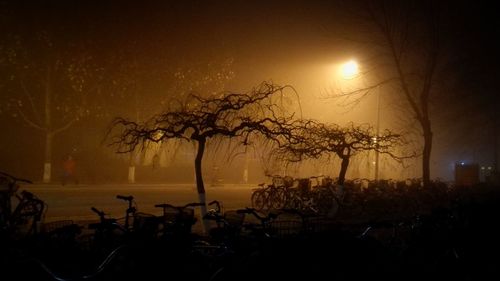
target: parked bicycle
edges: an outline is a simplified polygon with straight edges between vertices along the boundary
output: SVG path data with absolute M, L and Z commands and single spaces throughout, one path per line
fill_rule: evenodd
M 215 222 L 215 226 L 209 230 L 209 234 L 210 238 L 217 243 L 224 243 L 233 245 L 239 237 L 242 229 L 245 216 L 245 213 L 239 213 L 235 210 L 223 211 L 222 209 L 222 205 L 219 201 L 215 200 L 208 204 L 208 206 L 214 206 L 214 208 L 209 209 L 207 213 L 202 219 Z
M 111 218 L 105 212 L 92 207 L 91 210 L 99 216 L 99 222 L 89 224 L 88 228 L 95 232 L 87 237 L 91 239 L 90 244 L 93 244 L 93 247 L 103 247 L 111 249 L 124 243 L 132 243 L 143 246 L 147 243 L 153 243 L 158 238 L 161 225 L 163 218 L 150 214 L 139 212 L 135 201 L 133 195 L 116 195 L 117 199 L 125 201 L 127 205 L 124 212 L 124 216 L 120 218 Z
M 184 205 L 176 206 L 166 203 L 156 204 L 155 207 L 162 209 L 162 226 L 160 232 L 160 236 L 164 239 L 175 241 L 186 241 L 192 239 L 192 226 L 196 223 L 197 219 L 194 214 L 194 210 L 193 207 L 202 206 L 204 205 L 201 203 L 189 203 Z
M 40 232 L 40 228 L 46 208 L 46 204 L 40 199 L 32 193 L 25 190 L 19 191 L 19 183 L 23 182 L 31 184 L 32 182 L 28 180 L 15 177 L 4 172 L 0 172 L 0 233 L 2 239 L 20 239 L 35 235 Z
M 132 239 L 146 243 L 152 242 L 158 238 L 160 226 L 162 222 L 162 218 L 152 214 L 141 212 L 138 209 L 137 204 L 132 195 L 117 195 L 116 198 L 127 202 L 127 207 L 125 211 L 124 217 L 117 219 L 117 222 L 121 224 L 129 236 L 133 236 Z
M 312 213 L 333 218 L 337 213 L 340 206 L 341 197 L 343 193 L 342 186 L 334 185 L 332 181 L 328 181 L 326 177 L 320 176 L 313 176 L 315 177 L 296 179 L 293 188 L 288 188 L 286 196 L 286 202 L 283 208 L 291 209 L 295 209 L 305 213 Z
M 259 188 L 253 190 L 251 198 L 252 207 L 260 211 L 265 210 L 272 209 L 276 209 L 283 208 L 286 203 L 287 190 L 293 183 L 293 179 L 290 177 L 285 177 L 278 175 L 274 175 L 272 176 L 268 175 L 267 177 L 271 178 L 271 183 L 267 184 L 263 183 L 259 184 Z

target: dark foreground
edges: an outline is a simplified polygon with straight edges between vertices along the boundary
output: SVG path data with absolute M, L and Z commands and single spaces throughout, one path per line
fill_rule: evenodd
M 444 191 L 448 195 L 436 197 L 420 203 L 427 204 L 415 213 L 395 212 L 404 209 L 394 196 L 365 199 L 363 211 L 347 205 L 334 218 L 317 216 L 288 210 L 274 210 L 264 213 L 256 213 L 251 209 L 213 213 L 211 220 L 212 231 L 206 235 L 191 233 L 192 218 L 177 217 L 167 224 L 154 217 L 138 217 L 134 223 L 135 231 L 110 231 L 104 223 L 91 226 L 78 226 L 70 224 L 52 225 L 39 234 L 15 237 L 3 235 L 0 258 L 0 279 L 5 280 L 296 280 L 322 280 L 326 277 L 331 280 L 356 280 L 367 278 L 374 280 L 423 280 L 429 278 L 439 278 L 449 280 L 484 280 L 499 277 L 500 245 L 498 233 L 500 198 L 500 188 L 479 186 Z

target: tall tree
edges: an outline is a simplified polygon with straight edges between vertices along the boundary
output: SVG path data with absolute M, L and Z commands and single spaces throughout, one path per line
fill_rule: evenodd
M 87 98 L 90 92 L 97 92 L 103 69 L 96 64 L 91 54 L 81 45 L 69 42 L 64 42 L 58 38 L 49 30 L 39 30 L 33 33 L 13 35 L 8 45 L 7 62 L 6 68 L 10 78 L 7 87 L 7 109 L 12 111 L 12 116 L 18 117 L 26 124 L 44 134 L 45 142 L 43 177 L 43 182 L 47 183 L 51 181 L 52 159 L 52 146 L 54 137 L 72 126 L 78 121 L 90 113 L 90 107 Z
M 405 111 L 418 123 L 422 139 L 421 155 L 422 159 L 422 176 L 424 185 L 428 185 L 431 177 L 430 165 L 433 140 L 431 109 L 432 96 L 438 94 L 440 85 L 450 73 L 444 71 L 451 57 L 449 52 L 445 52 L 447 45 L 447 26 L 442 1 L 383 1 L 360 1 L 348 4 L 350 8 L 348 26 L 349 34 L 344 35 L 354 46 L 359 56 L 364 58 L 365 71 L 361 74 L 368 77 L 366 85 L 352 92 L 363 93 L 367 94 L 374 89 L 378 89 L 385 94 L 394 94 L 392 101 L 404 101 Z

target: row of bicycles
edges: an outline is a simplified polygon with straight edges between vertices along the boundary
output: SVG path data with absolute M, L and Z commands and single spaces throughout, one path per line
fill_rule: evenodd
M 449 184 L 437 180 L 431 182 L 431 186 L 425 187 L 420 179 L 393 180 L 389 179 L 385 180 L 353 179 L 346 180 L 343 184 L 337 184 L 335 179 L 325 176 L 315 176 L 307 178 L 295 178 L 288 176 L 275 175 L 270 177 L 269 183 L 263 183 L 253 190 L 251 197 L 251 206 L 260 211 L 266 211 L 280 209 L 295 209 L 307 213 L 312 213 L 330 218 L 344 219 L 349 218 L 368 219 L 373 220 L 377 217 L 397 216 L 402 217 L 410 217 L 427 212 L 436 206 L 443 204 L 449 204 L 456 195 L 456 189 L 452 189 Z
M 135 274 L 153 272 L 151 265 L 156 265 L 159 270 L 166 267 L 156 262 L 155 258 L 159 261 L 168 261 L 173 264 L 178 260 L 185 260 L 184 254 L 189 250 L 194 239 L 191 229 L 196 221 L 194 209 L 201 203 L 190 203 L 180 207 L 165 203 L 155 205 L 161 212 L 156 215 L 143 213 L 138 210 L 133 195 L 116 195 L 117 200 L 124 201 L 124 216 L 120 218 L 112 218 L 102 210 L 92 207 L 88 210 L 96 214 L 96 220 L 87 224 L 77 223 L 71 220 L 44 222 L 44 216 L 48 206 L 39 198 L 32 193 L 20 189 L 20 183 L 29 184 L 29 180 L 21 179 L 0 171 L 0 246 L 2 250 L 0 256 L 0 277 L 9 277 L 5 280 L 115 280 L 121 278 L 127 280 Z M 176 257 L 166 259 L 162 256 Z M 140 268 L 148 269 L 141 272 Z
M 310 208 L 286 205 L 263 208 L 250 207 L 226 210 L 222 202 L 215 200 L 207 204 L 208 212 L 201 218 L 197 210 L 202 204 L 193 202 L 178 206 L 165 203 L 156 204 L 157 214 L 141 213 L 133 195 L 116 195 L 116 200 L 123 202 L 123 217 L 112 218 L 102 210 L 92 207 L 88 211 L 94 213 L 97 221 L 86 224 L 76 224 L 71 220 L 43 223 L 43 213 L 46 207 L 41 200 L 14 187 L 2 189 L 2 207 L 2 251 L 0 255 L 0 276 L 10 276 L 6 280 L 146 280 L 170 279 L 205 280 L 240 280 L 273 279 L 287 280 L 319 279 L 326 275 L 339 280 L 350 280 L 359 278 L 412 279 L 435 277 L 471 280 L 478 276 L 495 273 L 494 265 L 498 259 L 494 255 L 500 247 L 493 233 L 486 230 L 495 226 L 495 212 L 498 208 L 498 193 L 493 190 L 479 196 L 475 190 L 461 190 L 456 204 L 434 204 L 429 212 L 423 207 L 415 213 L 402 216 L 369 216 L 362 220 L 344 220 L 350 202 L 361 202 L 359 198 L 354 200 L 351 194 L 362 194 L 360 198 L 404 198 L 396 194 L 406 189 L 391 184 L 378 188 L 361 187 L 359 192 L 353 192 L 356 188 L 346 182 L 337 212 L 334 217 L 325 212 L 318 212 L 315 205 Z M 364 212 L 374 212 L 380 207 L 394 211 L 391 200 L 380 199 L 382 203 L 365 202 Z M 193 225 L 205 221 L 209 226 L 207 234 L 193 231 Z M 2 183 L 16 184 L 22 181 L 2 174 Z M 439 185 L 430 190 L 447 192 L 450 197 L 450 188 Z M 329 180 L 313 179 L 326 185 Z M 321 187 L 313 185 L 310 192 Z
M 267 184 L 260 184 L 258 188 L 254 189 L 251 198 L 252 207 L 258 210 L 287 209 L 295 209 L 304 212 L 311 212 L 330 217 L 334 217 L 343 201 L 344 190 L 342 185 L 336 185 L 332 179 L 327 177 L 294 178 L 287 176 L 282 176 L 276 175 L 271 177 L 271 183 Z
M 204 204 L 194 202 L 179 206 L 163 203 L 154 205 L 160 211 L 156 214 L 144 213 L 140 211 L 133 195 L 116 195 L 116 199 L 123 202 L 124 215 L 119 218 L 111 217 L 103 211 L 91 206 L 89 211 L 94 213 L 97 220 L 86 225 L 68 220 L 44 223 L 44 216 L 47 206 L 43 201 L 27 191 L 21 191 L 18 184 L 30 182 L 2 173 L 1 221 L 2 231 L 1 241 L 2 247 L 0 275 L 9 276 L 9 280 L 142 280 L 152 279 L 159 275 L 167 275 L 175 279 L 180 278 L 191 280 L 233 280 L 236 275 L 255 276 L 263 257 L 277 252 L 275 242 L 304 233 L 302 225 L 309 215 L 285 209 L 269 213 L 250 208 L 225 211 L 221 202 L 213 201 L 208 204 L 210 208 L 207 214 L 202 218 L 196 215 L 196 209 Z M 193 227 L 198 220 L 207 221 L 210 226 L 208 233 L 204 234 L 193 232 Z

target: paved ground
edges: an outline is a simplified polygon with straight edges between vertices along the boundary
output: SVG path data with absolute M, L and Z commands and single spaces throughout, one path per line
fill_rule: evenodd
M 47 203 L 48 207 L 45 218 L 45 222 L 69 219 L 77 221 L 97 220 L 96 214 L 89 209 L 93 207 L 104 211 L 112 217 L 123 217 L 127 205 L 125 201 L 116 199 L 116 195 L 133 195 L 139 211 L 159 215 L 162 211 L 153 205 L 165 202 L 174 205 L 181 205 L 192 202 L 198 202 L 198 196 L 194 185 L 190 184 L 144 184 L 88 185 L 33 185 L 21 186 L 20 190 L 28 190 Z M 207 203 L 214 199 L 222 202 L 225 210 L 250 206 L 250 198 L 252 189 L 258 185 L 228 185 L 206 186 Z

